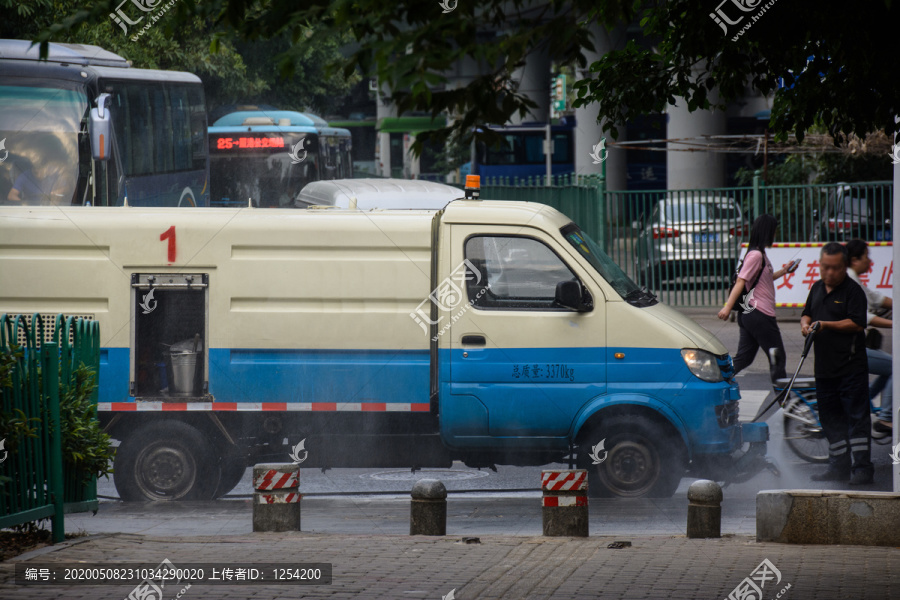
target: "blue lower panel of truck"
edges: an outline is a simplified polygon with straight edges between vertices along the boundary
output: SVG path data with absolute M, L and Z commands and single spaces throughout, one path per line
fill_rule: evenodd
M 379 403 L 405 405 L 429 403 L 429 356 L 427 351 L 387 350 L 363 350 L 341 351 L 305 350 L 218 349 L 212 348 L 209 359 L 209 390 L 216 402 L 359 403 Z M 102 350 L 100 402 L 122 402 L 128 399 L 129 365 L 129 351 L 126 347 Z
M 615 405 L 647 408 L 665 417 L 684 438 L 691 453 L 708 454 L 730 453 L 740 445 L 740 431 L 735 422 L 720 426 L 717 408 L 739 398 L 736 384 L 705 382 L 692 375 L 682 359 L 680 349 L 639 348 L 470 348 L 441 351 L 441 429 L 446 443 L 457 448 L 485 448 L 536 447 L 565 450 L 571 438 L 593 414 Z M 616 351 L 625 354 L 621 360 L 615 357 Z
M 441 429 L 446 443 L 457 448 L 487 448 L 512 444 L 520 447 L 563 449 L 590 415 L 614 405 L 642 406 L 665 416 L 684 437 L 693 454 L 728 454 L 741 444 L 741 434 L 736 422 L 721 424 L 722 407 L 738 398 L 735 384 L 705 382 L 690 374 L 677 349 L 624 348 L 625 361 L 614 358 L 615 348 L 556 348 L 478 349 L 442 351 L 439 357 L 442 383 L 440 399 Z M 312 350 L 212 349 L 209 358 L 209 391 L 217 403 L 284 403 L 306 410 L 361 411 L 406 411 L 427 413 L 429 409 L 429 353 L 424 350 Z M 100 403 L 128 402 L 129 349 L 118 348 L 102 350 Z M 318 407 L 300 408 L 306 403 L 317 403 Z

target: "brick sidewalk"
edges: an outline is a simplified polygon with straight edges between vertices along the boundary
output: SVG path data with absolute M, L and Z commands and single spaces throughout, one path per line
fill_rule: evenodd
M 326 562 L 333 564 L 333 584 L 317 586 L 281 585 L 230 585 L 194 584 L 180 600 L 307 598 L 347 599 L 368 598 L 426 598 L 438 600 L 455 590 L 455 599 L 639 599 L 724 599 L 766 559 L 781 573 L 781 582 L 770 580 L 763 586 L 763 599 L 773 598 L 789 584 L 781 598 L 788 600 L 886 599 L 900 597 L 900 549 L 847 546 L 798 546 L 757 543 L 750 537 L 730 537 L 714 540 L 692 540 L 672 536 L 564 538 L 482 536 L 479 544 L 463 544 L 459 538 L 312 534 L 253 534 L 236 536 L 157 538 L 126 534 L 78 540 L 39 555 L 24 555 L 28 563 L 84 561 L 90 565 L 113 567 L 129 562 L 160 562 L 167 558 L 176 566 L 187 563 L 267 563 Z M 16 586 L 11 582 L 13 566 L 10 562 L 0 564 L 0 596 L 6 599 L 125 599 L 134 586 L 74 586 L 62 587 Z M 630 539 L 631 548 L 607 549 L 609 542 Z M 168 585 L 162 600 L 172 600 L 181 589 Z

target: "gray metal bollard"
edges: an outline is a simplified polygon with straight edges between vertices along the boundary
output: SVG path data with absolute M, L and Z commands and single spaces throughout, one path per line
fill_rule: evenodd
M 708 480 L 698 480 L 691 484 L 687 493 L 689 503 L 687 525 L 687 538 L 721 538 L 721 505 L 723 498 L 722 488 L 715 482 Z
M 299 531 L 301 524 L 301 496 L 298 489 L 299 481 L 299 468 L 297 464 L 289 463 L 267 463 L 253 466 L 253 483 L 255 492 L 253 499 L 253 532 Z
M 587 471 L 582 469 L 576 470 L 542 470 L 542 498 L 543 536 L 589 537 L 589 520 L 587 490 Z
M 441 536 L 446 535 L 447 501 L 447 492 L 445 487 L 440 481 L 432 479 L 422 479 L 415 483 L 411 491 L 410 535 L 428 535 Z

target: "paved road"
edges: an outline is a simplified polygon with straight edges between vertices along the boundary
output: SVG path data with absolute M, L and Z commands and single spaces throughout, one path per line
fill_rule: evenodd
M 47 554 L 21 557 L 24 567 L 63 569 L 65 565 L 115 567 L 138 561 L 154 566 L 166 559 L 176 568 L 205 563 L 207 573 L 238 563 L 254 563 L 264 570 L 266 581 L 237 586 L 195 582 L 190 588 L 171 582 L 161 591 L 163 600 L 204 598 L 257 600 L 291 598 L 354 599 L 453 598 L 457 600 L 586 599 L 726 599 L 741 584 L 762 585 L 763 597 L 790 600 L 884 599 L 898 596 L 900 549 L 841 546 L 797 546 L 757 542 L 742 536 L 693 541 L 680 536 L 628 536 L 631 547 L 611 550 L 608 545 L 623 537 L 551 538 L 520 536 L 481 536 L 477 543 L 463 543 L 459 536 L 435 537 L 421 536 L 314 534 L 296 532 L 279 534 L 217 535 L 176 539 L 128 535 L 106 536 L 84 540 Z M 13 564 L 0 563 L 0 596 L 9 599 L 123 600 L 135 585 L 75 586 L 20 586 L 12 584 Z M 295 565 L 302 562 L 331 563 L 333 580 L 330 585 L 271 585 L 270 564 Z

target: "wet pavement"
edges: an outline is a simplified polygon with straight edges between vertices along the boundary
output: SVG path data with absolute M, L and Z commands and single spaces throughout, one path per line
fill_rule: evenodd
M 252 501 L 248 499 L 221 499 L 210 502 L 137 503 L 103 502 L 97 515 L 73 514 L 66 517 L 66 531 L 90 534 L 107 533 L 130 533 L 163 537 L 248 534 L 252 532 Z M 409 533 L 410 496 L 306 497 L 302 500 L 301 528 L 304 532 L 331 534 L 395 535 Z M 541 497 L 539 491 L 513 494 L 451 494 L 448 500 L 447 535 L 542 535 Z M 686 492 L 667 499 L 589 499 L 590 535 L 685 535 L 687 508 Z M 755 500 L 726 500 L 723 506 L 722 530 L 729 533 L 755 535 Z

